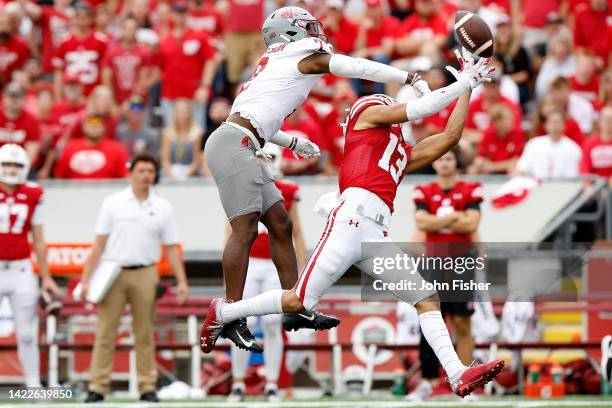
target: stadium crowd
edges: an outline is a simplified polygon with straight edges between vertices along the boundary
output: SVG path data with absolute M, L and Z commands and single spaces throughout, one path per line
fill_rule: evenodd
M 3 1 L 0 10 L 0 84 L 3 93 L 0 114 L 0 145 L 11 142 L 24 146 L 34 164 L 31 177 L 39 180 L 49 178 L 82 179 L 126 177 L 128 159 L 145 150 L 154 153 L 161 161 L 163 178 L 211 177 L 202 154 L 207 136 L 227 117 L 233 96 L 258 67 L 258 59 L 263 49 L 260 28 L 267 13 L 284 4 L 284 0 L 125 0 L 33 1 Z M 364 57 L 420 73 L 434 90 L 444 86 L 452 79 L 443 66 L 454 60 L 451 51 L 457 44 L 451 29 L 455 10 L 464 8 L 478 14 L 489 23 L 495 38 L 495 78 L 473 95 L 466 130 L 460 146 L 470 174 L 523 174 L 545 179 L 592 173 L 612 179 L 612 2 L 604 0 L 298 0 L 295 4 L 309 10 L 320 19 L 336 52 Z M 359 80 L 347 81 L 328 75 L 321 80 L 305 104 L 286 120 L 283 130 L 307 137 L 319 145 L 323 154 L 317 159 L 295 159 L 289 150 L 284 152 L 281 170 L 286 175 L 337 174 L 343 156 L 343 123 L 347 108 L 359 95 L 384 92 L 403 101 L 416 97 L 410 87 L 401 88 Z M 431 117 L 410 123 L 410 131 L 415 143 L 443 129 L 453 105 Z

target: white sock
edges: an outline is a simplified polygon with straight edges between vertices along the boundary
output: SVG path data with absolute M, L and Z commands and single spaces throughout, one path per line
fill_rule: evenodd
M 268 291 L 256 296 L 236 302 L 230 303 L 225 303 L 221 304 L 218 315 L 221 319 L 221 323 L 225 324 L 235 320 L 251 316 L 258 316 L 272 314 L 278 314 L 283 313 L 282 306 L 282 299 L 283 289 Z
M 461 375 L 466 368 L 460 360 L 454 348 L 449 334 L 443 318 L 440 311 L 429 311 L 419 315 L 419 321 L 422 332 L 447 374 L 451 382 L 456 381 Z
M 280 316 L 276 315 L 270 315 L 263 318 L 263 328 L 265 344 L 264 347 L 265 374 L 267 382 L 276 384 L 278 380 L 279 376 L 283 352 L 283 342 L 281 333 L 282 321 Z

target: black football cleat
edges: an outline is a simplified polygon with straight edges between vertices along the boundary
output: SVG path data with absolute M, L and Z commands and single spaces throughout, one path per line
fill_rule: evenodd
M 256 340 L 248 328 L 246 318 L 242 318 L 231 322 L 223 326 L 221 333 L 221 336 L 230 340 L 239 348 L 257 353 L 263 353 L 263 346 L 259 343 Z
M 157 392 L 146 392 L 142 394 L 141 395 L 139 399 L 139 400 L 144 402 L 159 403 L 160 401 L 156 393 Z
M 86 403 L 100 403 L 104 402 L 105 397 L 101 394 L 92 391 L 88 391 L 87 398 L 83 401 Z
M 323 330 L 328 330 L 339 325 L 340 321 L 338 318 L 321 313 L 313 310 L 314 311 L 306 311 L 299 313 L 283 314 L 283 329 L 286 331 L 292 331 L 304 328 L 313 329 L 318 331 Z

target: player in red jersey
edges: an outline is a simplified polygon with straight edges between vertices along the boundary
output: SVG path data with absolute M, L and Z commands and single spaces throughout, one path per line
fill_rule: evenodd
M 475 65 L 468 53 L 459 58 L 462 68 L 461 72 L 449 68 L 458 80 L 451 85 L 433 92 L 433 99 L 420 99 L 414 103 L 401 104 L 386 95 L 376 95 L 358 99 L 350 110 L 346 125 L 345 158 L 339 174 L 340 196 L 335 195 L 332 205 L 327 204 L 324 196 L 319 202 L 322 209 L 329 208 L 327 224 L 320 240 L 300 276 L 294 290 L 275 290 L 237 302 L 229 303 L 219 299 L 214 299 L 201 332 L 201 342 L 206 345 L 214 342 L 216 328 L 248 316 L 287 313 L 283 318 L 283 326 L 287 331 L 306 327 L 299 315 L 314 308 L 322 296 L 344 273 L 351 265 L 366 263 L 374 258 L 362 253 L 362 242 L 381 242 L 391 244 L 388 231 L 397 188 L 405 174 L 433 162 L 459 142 L 466 121 L 471 90 L 484 81 L 494 68 L 487 67 L 489 59 L 483 59 Z M 423 281 L 419 274 L 407 274 L 415 290 L 401 293 L 393 291 L 396 296 L 416 306 L 422 331 L 446 371 L 453 390 L 461 397 L 468 395 L 477 387 L 493 379 L 505 365 L 500 359 L 476 367 L 465 367 L 456 354 L 440 311 L 439 300 L 435 292 L 423 289 Z M 427 138 L 411 149 L 401 131 L 400 124 L 410 120 L 416 120 L 443 108 L 453 101 L 457 91 L 461 95 L 444 132 Z M 322 329 L 315 320 L 309 326 L 315 329 Z M 435 105 L 435 110 L 428 106 L 429 100 Z
M 46 258 L 46 251 L 42 223 L 42 207 L 43 189 L 37 185 L 25 182 L 31 164 L 24 149 L 16 144 L 6 144 L 0 148 L 0 278 L 3 282 L 0 286 L 0 301 L 4 296 L 8 296 L 13 310 L 18 342 L 18 351 L 26 381 L 27 387 L 40 387 L 37 308 L 38 296 L 38 282 L 34 274 L 30 257 L 31 250 L 28 238 L 31 232 L 32 244 L 40 269 L 42 289 L 58 296 L 59 290 L 49 273 Z
M 268 230 L 263 223 L 259 223 L 257 237 L 250 251 L 248 271 L 242 297 L 246 299 L 258 295 L 267 291 L 281 289 L 281 285 L 276 268 L 272 259 Z M 266 344 L 264 355 L 266 384 L 264 390 L 264 394 L 269 402 L 279 402 L 277 381 L 279 377 L 283 353 L 283 341 L 281 333 L 282 326 L 281 315 L 263 315 L 262 324 L 264 337 Z M 293 224 L 292 236 L 295 247 L 298 266 L 300 270 L 305 265 L 306 259 L 305 244 L 298 213 L 299 185 L 287 180 L 275 179 L 275 184 L 282 195 L 285 207 Z M 244 397 L 246 389 L 244 381 L 246 376 L 250 353 L 232 345 L 231 357 L 232 361 L 232 375 L 233 383 L 227 402 L 240 402 Z M 271 172 L 275 177 L 279 177 L 282 158 L 282 152 L 280 146 L 268 143 L 263 149 L 271 158 Z M 255 317 L 251 317 L 247 320 L 249 327 L 255 323 Z

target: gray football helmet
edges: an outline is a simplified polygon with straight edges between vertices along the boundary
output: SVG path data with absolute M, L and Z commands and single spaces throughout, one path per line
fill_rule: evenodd
M 327 37 L 324 33 L 322 23 L 306 10 L 298 7 L 284 7 L 276 10 L 266 19 L 262 27 L 262 34 L 266 47 L 276 43 L 287 43 L 297 41 L 309 37 L 319 38 L 327 43 Z

